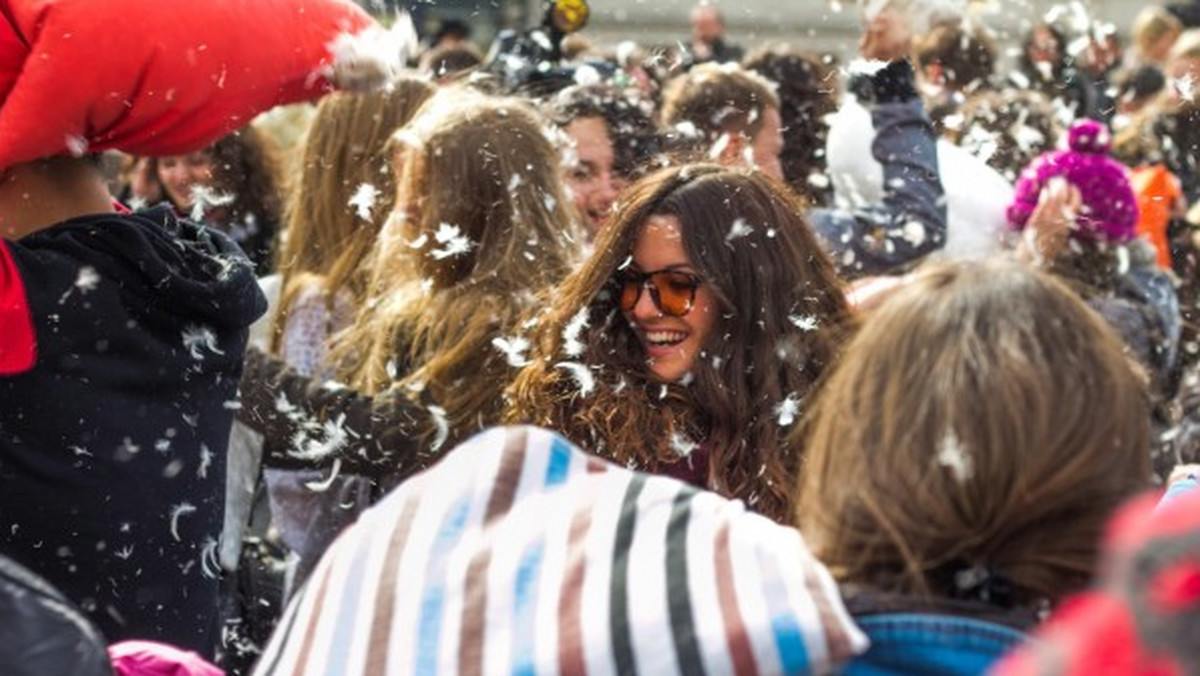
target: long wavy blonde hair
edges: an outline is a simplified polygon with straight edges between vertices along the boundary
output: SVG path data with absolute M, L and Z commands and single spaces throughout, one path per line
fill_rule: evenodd
M 390 165 L 389 140 L 434 92 L 433 85 L 415 78 L 403 78 L 391 84 L 388 88 L 370 93 L 337 92 L 324 97 L 309 128 L 287 212 L 287 231 L 278 264 L 281 275 L 281 296 L 273 322 L 272 351 L 278 353 L 289 313 L 301 292 L 315 284 L 319 287 L 330 310 L 339 293 L 348 292 L 355 306 L 361 306 L 366 292 L 368 269 L 362 264 L 394 206 L 396 188 Z M 371 204 L 363 215 L 350 202 L 363 190 L 363 204 Z
M 451 441 L 498 420 L 503 387 L 511 377 L 510 359 L 492 342 L 517 334 L 519 321 L 538 293 L 561 280 L 571 267 L 581 240 L 560 182 L 557 152 L 546 134 L 543 119 L 526 103 L 516 99 L 492 97 L 461 89 L 445 89 L 436 94 L 394 139 L 398 184 L 397 205 L 371 252 L 367 300 L 354 325 L 338 337 L 334 360 L 341 365 L 341 379 L 369 395 L 394 387 L 428 404 L 449 427 Z

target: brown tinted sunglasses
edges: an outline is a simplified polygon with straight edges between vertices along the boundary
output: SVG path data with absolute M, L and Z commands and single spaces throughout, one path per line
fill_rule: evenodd
M 620 272 L 616 278 L 619 290 L 619 304 L 622 311 L 627 312 L 632 311 L 640 299 L 643 289 L 648 289 L 652 300 L 657 308 L 665 315 L 679 317 L 687 315 L 693 308 L 697 289 L 704 283 L 702 278 L 694 274 L 677 270 L 663 270 L 644 272 L 628 269 Z

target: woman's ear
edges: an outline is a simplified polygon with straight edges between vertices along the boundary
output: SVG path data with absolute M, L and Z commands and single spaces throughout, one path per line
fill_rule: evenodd
M 747 150 L 752 152 L 750 141 L 744 134 L 730 131 L 722 134 L 714 144 L 710 153 L 715 161 L 724 166 L 738 166 L 747 164 L 746 157 Z

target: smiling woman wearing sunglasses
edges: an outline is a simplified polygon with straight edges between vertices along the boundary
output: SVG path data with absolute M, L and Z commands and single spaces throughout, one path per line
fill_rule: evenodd
M 509 420 L 542 425 L 559 431 L 599 455 L 648 471 L 672 475 L 745 501 L 754 509 L 779 520 L 790 518 L 788 488 L 798 464 L 798 451 L 784 440 L 818 379 L 835 357 L 850 317 L 831 264 L 821 251 L 797 201 L 784 187 L 758 173 L 703 164 L 665 169 L 632 186 L 612 222 L 599 236 L 594 255 L 562 284 L 539 321 L 532 362 L 523 369 L 509 389 Z
M 712 290 L 704 284 L 703 278 L 693 272 L 682 243 L 681 227 L 678 219 L 672 216 L 652 216 L 643 227 L 635 245 L 632 264 L 617 274 L 618 304 L 643 346 L 650 371 L 665 383 L 678 380 L 689 372 L 714 322 L 716 303 Z M 641 272 L 639 268 L 650 268 L 651 272 Z

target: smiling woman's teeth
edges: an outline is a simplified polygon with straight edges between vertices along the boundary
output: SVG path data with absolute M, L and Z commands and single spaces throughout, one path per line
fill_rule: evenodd
M 658 345 L 663 344 L 671 344 L 679 342 L 686 338 L 686 333 L 673 331 L 654 331 L 645 333 L 647 342 Z

